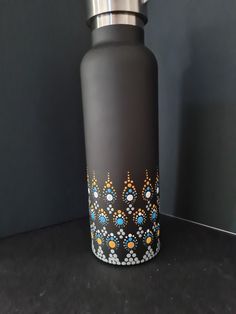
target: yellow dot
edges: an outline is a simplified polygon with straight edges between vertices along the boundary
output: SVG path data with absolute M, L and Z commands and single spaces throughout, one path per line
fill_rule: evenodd
M 102 243 L 102 242 L 101 238 L 97 238 L 97 242 L 100 246 Z
M 108 189 L 110 186 L 109 182 L 107 185 Z
M 157 235 L 159 238 L 160 234 L 160 230 L 157 231 Z
M 129 182 L 128 187 L 132 187 L 132 184 L 130 183 Z
M 135 244 L 133 243 L 135 242 L 129 242 L 128 244 L 128 248 L 131 249 L 133 248 Z
M 149 244 L 152 242 L 152 239 L 153 238 L 149 237 L 146 239 L 146 243 Z
M 115 242 L 111 240 L 110 242 L 109 240 L 109 247 L 113 249 L 116 247 L 116 243 Z

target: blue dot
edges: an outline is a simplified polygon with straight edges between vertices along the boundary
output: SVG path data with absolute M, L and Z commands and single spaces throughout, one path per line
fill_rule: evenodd
M 108 191 L 108 193 L 112 192 L 112 190 L 110 188 L 106 191 Z
M 118 226 L 119 225 L 123 225 L 124 223 L 124 222 L 123 218 L 118 218 L 117 221 Z
M 138 225 L 139 224 L 142 224 L 144 220 L 145 219 L 141 216 L 139 216 L 137 220 Z
M 133 240 L 132 236 L 131 238 L 130 236 L 128 239 L 128 242 L 132 242 Z
M 129 192 L 132 193 L 132 189 L 129 189 Z
M 99 220 L 101 223 L 106 223 L 106 219 L 105 216 L 101 216 L 100 215 Z
M 94 220 L 95 220 L 95 213 L 93 211 L 91 214 L 91 219 Z
M 157 215 L 156 212 L 153 212 L 152 215 L 152 220 L 156 220 L 157 219 Z

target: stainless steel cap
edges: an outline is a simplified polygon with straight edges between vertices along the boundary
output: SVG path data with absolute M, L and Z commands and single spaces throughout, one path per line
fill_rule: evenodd
M 111 13 L 132 14 L 136 15 L 143 20 L 144 24 L 147 22 L 147 4 L 148 0 L 87 0 L 88 2 L 88 21 L 91 25 L 91 21 L 97 16 Z

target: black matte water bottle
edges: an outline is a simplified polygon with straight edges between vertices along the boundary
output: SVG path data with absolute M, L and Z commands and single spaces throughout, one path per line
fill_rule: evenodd
M 88 180 L 89 206 L 92 246 L 93 253 L 100 259 L 105 262 L 117 265 L 133 265 L 145 262 L 156 256 L 160 249 L 159 202 L 158 142 L 157 70 L 157 62 L 152 52 L 144 46 L 144 34 L 143 27 L 147 21 L 146 8 L 146 1 L 140 0 L 91 0 L 88 19 L 92 32 L 92 48 L 84 57 L 81 66 L 82 91 Z

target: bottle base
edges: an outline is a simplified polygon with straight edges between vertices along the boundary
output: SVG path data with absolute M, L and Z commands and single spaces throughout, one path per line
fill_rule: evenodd
M 124 260 L 121 261 L 115 253 L 116 252 L 111 252 L 109 258 L 106 258 L 105 255 L 100 253 L 99 248 L 97 252 L 92 244 L 92 251 L 95 256 L 100 260 L 108 264 L 120 266 L 133 266 L 137 265 L 142 264 L 151 260 L 157 256 L 160 251 L 160 240 L 158 240 L 157 250 L 156 248 L 155 253 L 152 249 L 151 246 L 147 247 L 147 250 L 142 259 L 139 259 L 134 251 L 129 251 L 124 259 Z

